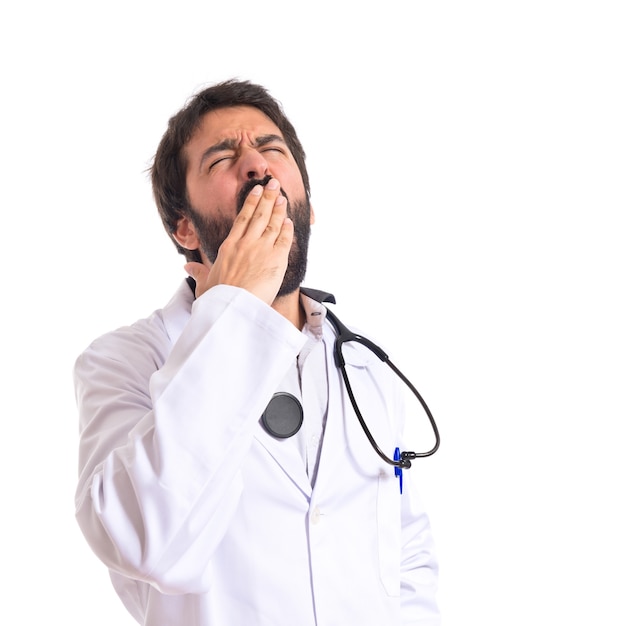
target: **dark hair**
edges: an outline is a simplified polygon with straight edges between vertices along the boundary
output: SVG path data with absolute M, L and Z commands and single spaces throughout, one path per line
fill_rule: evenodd
M 252 106 L 264 113 L 280 130 L 295 160 L 301 174 L 306 192 L 310 196 L 310 186 L 305 163 L 305 154 L 294 128 L 284 114 L 281 104 L 271 96 L 265 88 L 250 82 L 231 79 L 206 88 L 192 97 L 183 108 L 169 120 L 168 127 L 158 146 L 151 169 L 151 177 L 154 198 L 165 228 L 180 253 L 185 255 L 188 260 L 200 261 L 199 252 L 184 249 L 174 240 L 173 235 L 181 218 L 189 214 L 189 205 L 186 187 L 186 177 L 187 163 L 184 148 L 198 128 L 204 115 L 216 109 L 238 106 Z

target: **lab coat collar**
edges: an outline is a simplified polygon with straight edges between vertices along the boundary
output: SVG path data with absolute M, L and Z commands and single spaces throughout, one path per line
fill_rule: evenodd
M 169 302 L 162 310 L 163 322 L 172 344 L 177 341 L 189 319 L 193 302 L 195 298 L 195 281 L 189 276 L 181 284 Z M 302 287 L 300 290 L 302 303 L 307 315 L 307 322 L 312 326 L 311 316 L 321 309 L 323 319 L 325 319 L 325 306 L 321 307 L 316 306 L 316 303 L 336 303 L 334 295 L 328 292 L 315 289 Z M 358 367 L 367 367 L 376 357 L 373 353 L 357 343 L 350 342 L 343 345 L 343 354 L 346 364 Z M 314 302 L 308 301 L 309 297 Z
M 190 284 L 185 280 L 181 284 L 168 303 L 162 310 L 162 320 L 169 338 L 172 344 L 176 343 L 190 318 L 192 305 L 195 298 L 194 291 L 190 289 Z
M 191 314 L 192 305 L 195 299 L 195 280 L 191 277 L 187 277 L 181 284 L 166 306 L 162 310 L 162 316 L 165 327 L 171 342 L 175 343 L 178 339 Z M 312 327 L 322 326 L 314 318 L 321 313 L 322 322 L 325 317 L 325 307 L 317 305 L 326 302 L 335 303 L 335 297 L 330 293 L 315 289 L 301 288 L 301 301 L 307 316 L 307 323 Z
M 337 303 L 333 294 L 319 290 L 310 288 L 300 287 L 300 293 L 308 297 L 317 302 L 322 303 L 329 302 L 335 304 Z

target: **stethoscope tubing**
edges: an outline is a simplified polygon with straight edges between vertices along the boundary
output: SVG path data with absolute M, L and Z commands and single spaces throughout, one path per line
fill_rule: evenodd
M 341 372 L 351 404 L 364 432 L 370 443 L 381 459 L 387 463 L 397 468 L 407 469 L 411 467 L 411 460 L 431 456 L 437 451 L 440 445 L 440 438 L 439 431 L 431 411 L 421 394 L 402 372 L 391 362 L 387 354 L 377 345 L 370 340 L 348 329 L 338 318 L 335 314 L 326 307 L 327 317 L 336 331 L 336 336 L 334 348 L 334 357 L 336 365 Z M 342 353 L 342 345 L 350 341 L 354 341 L 360 343 L 370 350 L 382 361 L 389 366 L 396 375 L 404 382 L 419 401 L 428 418 L 435 437 L 435 444 L 429 451 L 419 453 L 410 451 L 404 451 L 399 454 L 399 458 L 392 459 L 381 450 L 370 431 L 361 413 L 349 380 L 345 365 L 345 360 Z

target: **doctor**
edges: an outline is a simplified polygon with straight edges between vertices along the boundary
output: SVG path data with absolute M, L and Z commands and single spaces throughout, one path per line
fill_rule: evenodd
M 359 425 L 332 357 L 334 332 L 315 293 L 302 294 L 310 226 L 314 221 L 303 149 L 280 105 L 260 86 L 243 81 L 227 81 L 202 90 L 172 118 L 158 148 L 152 168 L 153 192 L 165 227 L 186 260 L 189 275 L 168 304 L 145 319 L 96 339 L 76 361 L 75 379 L 80 421 L 79 480 L 76 495 L 76 518 L 92 550 L 109 569 L 113 585 L 128 610 L 139 623 L 151 626 L 326 626 L 439 625 L 435 596 L 437 569 L 429 523 L 415 489 L 416 469 L 404 473 L 403 494 L 393 469 L 375 454 Z M 389 450 L 400 444 L 403 418 L 396 382 L 389 369 L 361 346 L 349 344 L 344 353 L 352 385 L 376 439 Z M 288 398 L 286 419 L 289 432 L 273 432 L 270 416 L 275 398 Z

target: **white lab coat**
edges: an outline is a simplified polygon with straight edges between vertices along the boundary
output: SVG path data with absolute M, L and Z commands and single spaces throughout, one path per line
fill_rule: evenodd
M 139 623 L 154 626 L 328 626 L 439 625 L 435 600 L 436 564 L 428 520 L 414 488 L 416 468 L 404 472 L 403 496 L 392 468 L 380 460 L 364 436 L 328 349 L 328 415 L 315 487 L 311 486 L 302 459 L 288 440 L 277 440 L 264 431 L 258 420 L 307 338 L 288 321 L 245 290 L 218 285 L 195 301 L 185 281 L 167 306 L 146 319 L 98 338 L 76 361 L 75 376 L 80 419 L 80 474 L 76 497 L 77 520 L 91 548 L 110 570 L 112 581 L 126 607 Z M 361 407 L 367 407 L 368 424 L 383 450 L 394 450 L 402 426 L 391 371 L 362 346 L 347 344 L 344 351 L 351 380 Z M 323 340 L 332 348 L 334 332 L 326 321 Z

